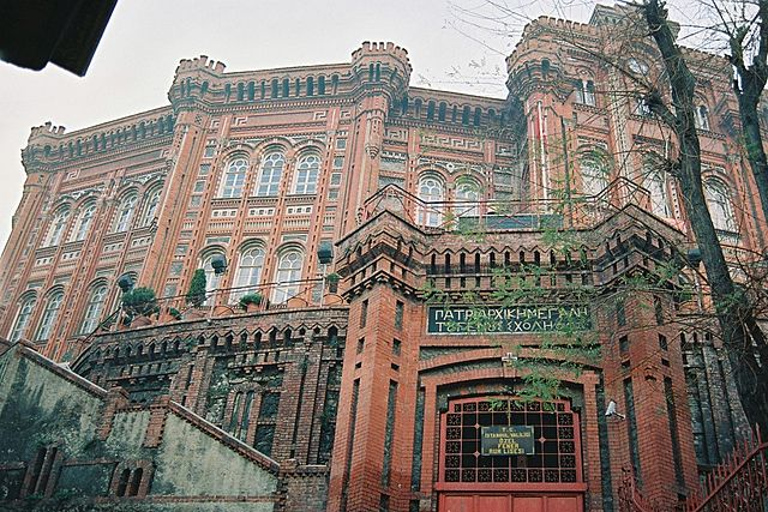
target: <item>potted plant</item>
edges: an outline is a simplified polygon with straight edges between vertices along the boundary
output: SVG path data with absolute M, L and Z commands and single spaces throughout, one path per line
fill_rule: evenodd
M 139 326 L 150 324 L 149 316 L 159 311 L 155 292 L 151 288 L 143 287 L 130 290 L 122 295 L 122 305 L 123 309 L 131 320 L 131 324 Z
M 175 320 L 181 320 L 183 317 L 181 312 L 177 309 L 173 307 L 170 307 L 168 311 L 169 315 Z
M 332 272 L 334 273 L 327 274 L 325 278 L 328 285 L 329 292 L 334 294 L 338 292 L 338 284 L 341 278 L 341 277 L 338 273 Z
M 246 311 L 251 312 L 255 311 L 261 303 L 263 299 L 262 294 L 255 292 L 244 294 L 239 300 L 239 304 L 242 309 Z

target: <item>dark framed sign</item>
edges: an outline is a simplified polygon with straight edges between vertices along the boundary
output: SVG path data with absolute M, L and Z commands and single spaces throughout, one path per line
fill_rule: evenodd
M 534 430 L 532 426 L 517 426 L 489 426 L 481 428 L 481 454 L 490 456 L 533 455 L 535 452 L 534 441 Z
M 570 330 L 586 331 L 592 328 L 591 312 L 588 305 L 570 305 L 496 306 L 428 306 L 427 334 L 503 334 L 559 332 Z

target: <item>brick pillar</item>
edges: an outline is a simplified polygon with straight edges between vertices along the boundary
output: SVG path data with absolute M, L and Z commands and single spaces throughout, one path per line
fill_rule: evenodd
M 328 511 L 378 510 L 382 499 L 389 500 L 389 511 L 408 511 L 410 480 L 417 379 L 418 341 L 409 322 L 408 302 L 386 284 L 375 284 L 351 300 L 340 401 L 331 472 Z M 395 325 L 397 301 L 403 302 L 402 324 Z

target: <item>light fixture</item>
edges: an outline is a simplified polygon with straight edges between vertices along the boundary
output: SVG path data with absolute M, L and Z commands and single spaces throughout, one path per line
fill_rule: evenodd
M 615 416 L 621 419 L 625 419 L 625 415 L 618 412 L 617 409 L 617 405 L 614 400 L 610 400 L 608 404 L 604 415 L 607 417 L 611 417 Z
M 124 275 L 118 279 L 118 285 L 120 289 L 121 289 L 122 293 L 126 293 L 132 289 L 134 284 L 133 280 L 129 275 Z
M 222 254 L 217 254 L 212 257 L 211 261 L 211 265 L 214 271 L 215 275 L 219 275 L 223 274 L 226 270 L 227 266 L 226 258 Z

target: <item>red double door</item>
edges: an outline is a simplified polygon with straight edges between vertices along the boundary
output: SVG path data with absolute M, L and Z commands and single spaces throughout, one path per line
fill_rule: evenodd
M 440 497 L 438 511 L 443 512 L 583 512 L 583 498 L 579 495 L 543 495 L 521 494 L 477 493 L 442 493 Z

